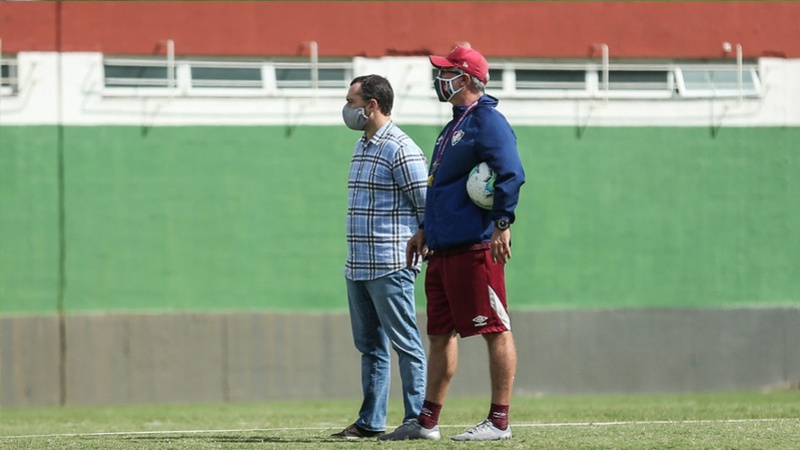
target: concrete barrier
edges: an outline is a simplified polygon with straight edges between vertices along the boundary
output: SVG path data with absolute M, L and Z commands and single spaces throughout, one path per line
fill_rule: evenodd
M 0 316 L 0 407 L 145 403 L 243 402 L 294 399 L 360 398 L 359 355 L 353 346 L 348 314 L 253 313 L 167 314 L 75 314 L 66 316 L 63 352 L 57 316 Z M 595 393 L 664 393 L 779 389 L 797 385 L 800 373 L 800 309 L 794 308 L 754 309 L 687 310 L 511 311 L 519 359 L 515 388 L 516 395 Z M 459 369 L 449 395 L 489 396 L 488 358 L 484 341 L 478 337 L 460 341 Z M 400 395 L 399 376 L 395 362 L 392 394 Z M 425 319 L 420 317 L 420 326 L 424 331 Z

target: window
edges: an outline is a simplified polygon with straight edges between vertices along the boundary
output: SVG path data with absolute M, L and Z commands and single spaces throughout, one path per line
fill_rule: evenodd
M 649 61 L 614 61 L 604 67 L 595 59 L 558 61 L 508 60 L 491 62 L 489 90 L 513 98 L 580 99 L 685 99 L 747 96 L 752 97 L 762 95 L 757 63 L 749 62 L 741 66 L 728 63 Z M 203 97 L 304 96 L 339 96 L 347 90 L 354 73 L 352 60 L 337 60 L 313 61 L 297 58 L 277 60 L 168 60 L 162 57 L 147 58 L 106 58 L 103 63 L 104 96 L 146 96 L 173 95 Z M 18 89 L 16 61 L 4 59 L 2 66 L 2 95 L 13 95 Z M 424 89 L 424 96 L 436 96 L 433 89 Z M 438 69 L 430 68 L 432 80 L 438 73 Z
M 493 69 L 490 68 L 489 73 L 489 81 L 493 84 L 501 84 L 503 80 L 503 70 Z
M 352 71 L 344 67 L 340 64 L 332 63 L 319 63 L 315 69 L 310 63 L 275 63 L 274 69 L 275 73 L 276 87 L 281 88 L 347 88 L 352 77 L 351 75 Z
M 137 59 L 116 58 L 104 60 L 104 94 L 115 96 L 137 96 L 162 95 L 166 92 L 187 96 L 232 96 L 239 97 L 271 95 L 308 95 L 311 91 L 315 94 L 335 91 L 336 95 L 341 95 L 342 90 L 346 90 L 352 77 L 352 62 L 321 62 L 313 64 L 309 61 L 290 62 L 218 60 L 212 61 L 190 60 L 168 61 L 161 59 Z
M 219 88 L 221 87 L 239 89 L 244 88 L 263 88 L 264 84 L 260 65 L 254 66 L 245 66 L 219 67 L 203 65 L 198 63 L 190 66 L 191 72 L 191 82 L 193 88 Z
M 678 70 L 679 76 L 679 89 L 682 95 L 686 97 L 722 97 L 749 96 L 759 95 L 760 89 L 760 83 L 758 75 L 754 67 L 742 67 L 741 74 L 741 86 L 739 77 L 741 73 L 737 67 L 711 67 L 707 68 L 699 67 L 683 66 Z
M 586 90 L 586 70 L 564 70 L 532 69 L 517 69 L 515 72 L 516 85 L 515 86 L 517 90 L 538 89 L 544 90 L 553 89 L 560 90 L 564 89 L 571 90 Z
M 17 69 L 17 62 L 15 59 L 1 58 L 0 56 L 0 95 L 17 95 L 19 88 L 19 83 Z
M 609 81 L 608 90 L 620 90 L 665 91 L 672 92 L 674 83 L 672 73 L 666 70 L 610 70 L 608 75 Z M 599 83 L 601 88 L 605 86 L 604 72 L 599 70 Z
M 162 88 L 175 87 L 176 74 L 175 67 L 167 67 L 170 65 L 166 61 L 160 60 L 106 60 L 104 63 L 104 81 L 106 87 L 131 88 Z
M 710 64 L 705 62 L 690 62 L 678 63 L 650 61 L 638 62 L 615 62 L 604 68 L 594 60 L 581 61 L 550 61 L 546 62 L 502 61 L 492 63 L 492 88 L 501 91 L 504 95 L 520 98 L 592 98 L 605 97 L 611 99 L 661 99 L 702 98 L 743 96 L 759 96 L 761 89 L 755 63 L 743 66 L 740 83 L 738 67 L 731 65 Z

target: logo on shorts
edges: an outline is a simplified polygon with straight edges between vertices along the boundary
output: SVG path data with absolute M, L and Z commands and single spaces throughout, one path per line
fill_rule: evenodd
M 474 327 L 483 327 L 487 325 L 488 317 L 480 315 L 479 315 L 472 319 L 472 320 L 474 324 Z

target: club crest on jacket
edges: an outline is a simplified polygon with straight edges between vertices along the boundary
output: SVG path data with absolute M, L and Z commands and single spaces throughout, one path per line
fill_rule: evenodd
M 453 135 L 451 141 L 451 146 L 455 146 L 461 139 L 464 135 L 465 134 L 463 130 L 457 130 Z

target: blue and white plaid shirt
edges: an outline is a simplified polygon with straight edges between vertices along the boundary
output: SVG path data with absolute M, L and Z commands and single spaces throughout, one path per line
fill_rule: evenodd
M 367 143 L 365 134 L 356 144 L 351 162 L 348 185 L 348 195 L 349 203 L 346 222 L 348 254 L 344 272 L 348 279 L 356 281 L 372 280 L 400 270 L 406 266 L 405 250 L 407 242 L 423 222 L 427 185 L 427 161 L 421 149 L 399 128 L 389 120 Z

